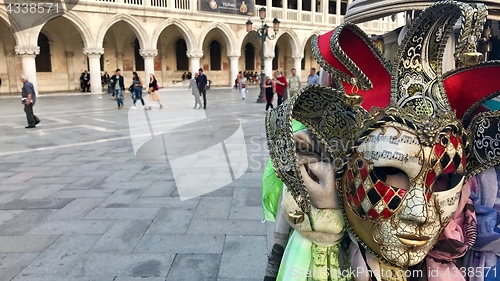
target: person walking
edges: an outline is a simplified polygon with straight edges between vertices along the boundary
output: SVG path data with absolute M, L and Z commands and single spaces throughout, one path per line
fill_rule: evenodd
M 36 102 L 36 95 L 33 84 L 28 81 L 28 76 L 24 74 L 19 78 L 23 84 L 22 91 L 22 104 L 24 104 L 24 112 L 25 110 L 28 125 L 24 128 L 35 128 L 38 123 L 40 123 L 40 119 L 33 113 L 33 107 Z
M 112 76 L 110 80 L 112 84 L 112 88 L 116 97 L 117 105 L 118 105 L 117 109 L 122 109 L 124 105 L 122 98 L 122 94 L 125 89 L 123 76 L 121 75 L 121 71 L 120 69 L 116 69 L 116 73 Z
M 206 94 L 206 90 L 208 81 L 206 76 L 203 72 L 203 70 L 201 67 L 198 72 L 197 85 L 200 92 L 203 96 L 204 109 L 206 109 L 207 101 Z
M 154 74 L 150 74 L 149 88 L 148 92 L 149 94 L 148 100 L 149 100 L 147 109 L 150 110 L 152 109 L 151 104 L 152 106 L 152 101 L 156 101 L 159 105 L 160 110 L 161 108 L 162 110 L 163 106 L 160 100 L 159 87 L 157 81 L 157 80 Z
M 282 104 L 284 96 L 285 96 L 285 90 L 287 86 L 287 82 L 285 77 L 283 76 L 281 72 L 276 71 L 275 74 L 276 81 L 275 84 L 275 90 L 277 94 L 278 98 L 277 104 L 278 106 Z
M 313 85 L 317 84 L 318 85 L 320 84 L 319 77 L 316 73 L 316 69 L 315 68 L 311 68 L 310 73 L 307 79 L 307 85 Z
M 291 74 L 288 81 L 289 92 L 289 96 L 292 97 L 295 95 L 297 95 L 299 91 L 301 86 L 300 78 L 297 74 L 296 76 L 296 69 L 294 68 L 291 69 Z
M 136 101 L 139 99 L 141 101 L 142 105 L 142 109 L 145 109 L 145 103 L 142 96 L 143 88 L 143 84 L 141 79 L 138 75 L 134 70 L 133 75 L 133 107 L 132 105 L 131 109 L 136 109 Z
M 240 70 L 239 77 L 239 83 L 238 83 L 242 99 L 243 100 L 245 100 L 246 96 L 247 89 L 247 85 L 248 81 L 247 78 L 242 75 L 241 71 Z
M 84 70 L 84 72 L 82 76 L 82 80 L 83 84 L 82 92 L 86 92 L 84 91 L 90 92 L 90 75 L 87 70 Z
M 199 104 L 198 110 L 202 108 L 202 105 L 200 97 L 200 92 L 199 92 L 196 80 L 198 77 L 198 73 L 195 73 L 195 75 L 193 79 L 190 79 L 188 89 L 191 89 L 192 91 L 192 95 L 194 96 L 195 102 L 193 109 L 196 109 Z
M 266 78 L 264 82 L 265 97 L 267 102 L 266 105 L 266 110 L 267 112 L 270 106 L 271 110 L 273 108 L 273 104 L 272 103 L 275 89 L 275 85 L 273 81 L 271 80 L 269 76 L 266 76 Z

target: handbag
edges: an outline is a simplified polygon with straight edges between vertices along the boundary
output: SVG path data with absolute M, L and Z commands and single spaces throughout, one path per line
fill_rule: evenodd
M 158 84 L 156 84 L 155 89 L 156 90 L 160 90 L 160 88 Z
M 134 85 L 132 84 L 128 89 L 128 91 L 132 93 L 133 91 L 133 89 Z

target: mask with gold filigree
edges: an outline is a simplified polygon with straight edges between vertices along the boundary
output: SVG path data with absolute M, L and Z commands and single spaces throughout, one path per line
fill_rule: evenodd
M 304 124 L 326 151 L 335 169 L 334 176 L 348 228 L 364 249 L 377 256 L 382 261 L 400 267 L 407 267 L 420 263 L 432 248 L 457 209 L 464 180 L 481 171 L 500 163 L 499 134 L 499 111 L 478 113 L 481 103 L 499 94 L 500 63 L 473 63 L 470 61 L 488 13 L 483 4 L 444 1 L 436 3 L 421 13 L 409 29 L 392 64 L 386 60 L 364 32 L 353 24 L 345 23 L 330 32 L 313 39 L 313 52 L 317 61 L 336 81 L 337 89 L 311 85 L 266 116 L 267 134 L 271 157 L 277 174 L 287 186 L 301 212 L 309 218 L 308 223 L 314 224 L 314 210 L 319 208 L 309 199 L 318 197 L 303 179 L 316 176 L 300 168 L 290 124 L 292 117 Z M 443 54 L 447 43 L 458 19 L 461 25 L 456 47 L 455 62 L 462 67 L 448 73 L 442 74 Z

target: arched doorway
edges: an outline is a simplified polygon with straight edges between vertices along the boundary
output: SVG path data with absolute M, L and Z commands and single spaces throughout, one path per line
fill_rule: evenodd
M 218 71 L 222 70 L 221 65 L 221 54 L 222 50 L 221 45 L 217 40 L 213 40 L 210 44 L 209 46 L 210 52 L 210 70 L 213 71 Z
M 37 72 L 52 72 L 51 53 L 49 40 L 47 36 L 42 32 L 41 31 L 38 38 L 39 54 L 36 56 L 35 61 Z
M 165 27 L 160 33 L 156 44 L 159 55 L 155 61 L 155 70 L 160 77 L 164 85 L 170 85 L 182 82 L 183 74 L 190 71 L 190 63 L 187 55 L 188 49 L 189 36 L 185 34 L 184 29 L 183 29 L 174 23 Z
M 189 69 L 189 61 L 187 55 L 187 47 L 186 43 L 184 39 L 178 39 L 175 44 L 176 56 L 176 70 L 179 71 L 188 71 Z
M 140 44 L 138 39 L 136 38 L 135 37 L 134 44 L 134 51 L 135 67 L 135 71 L 143 71 L 145 70 L 144 63 L 144 58 L 141 56 L 140 51 Z
M 45 92 L 73 91 L 80 89 L 80 76 L 83 71 L 88 70 L 88 64 L 87 57 L 83 52 L 84 44 L 81 29 L 71 20 L 63 16 L 59 16 L 48 21 L 41 29 L 38 35 L 38 45 L 40 53 L 35 57 L 35 61 L 37 76 L 38 92 Z
M 255 70 L 255 48 L 253 44 L 249 42 L 245 46 L 245 70 Z
M 226 34 L 218 27 L 214 27 L 204 37 L 202 48 L 204 54 L 200 61 L 200 64 L 208 78 L 218 85 L 226 85 L 230 84 L 230 61 L 227 55 L 228 49 L 230 44 Z
M 133 71 L 137 71 L 139 76 L 143 79 L 147 79 L 145 72 L 144 58 L 141 56 L 140 51 L 142 49 L 141 42 L 139 39 L 138 32 L 133 25 L 124 20 L 119 20 L 109 27 L 104 36 L 103 44 L 104 50 L 104 54 L 101 56 L 104 63 L 102 70 L 107 72 L 110 76 L 114 74 L 116 69 L 120 69 L 123 76 L 127 79 L 131 79 Z

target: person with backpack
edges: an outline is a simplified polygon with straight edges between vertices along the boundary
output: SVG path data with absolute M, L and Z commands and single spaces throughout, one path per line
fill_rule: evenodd
M 141 108 L 145 109 L 145 103 L 142 97 L 143 85 L 142 81 L 138 74 L 134 70 L 133 75 L 133 82 L 132 86 L 133 94 L 133 105 L 131 108 L 131 109 L 135 109 L 136 107 L 136 101 L 139 99 L 141 102 L 143 107 Z

